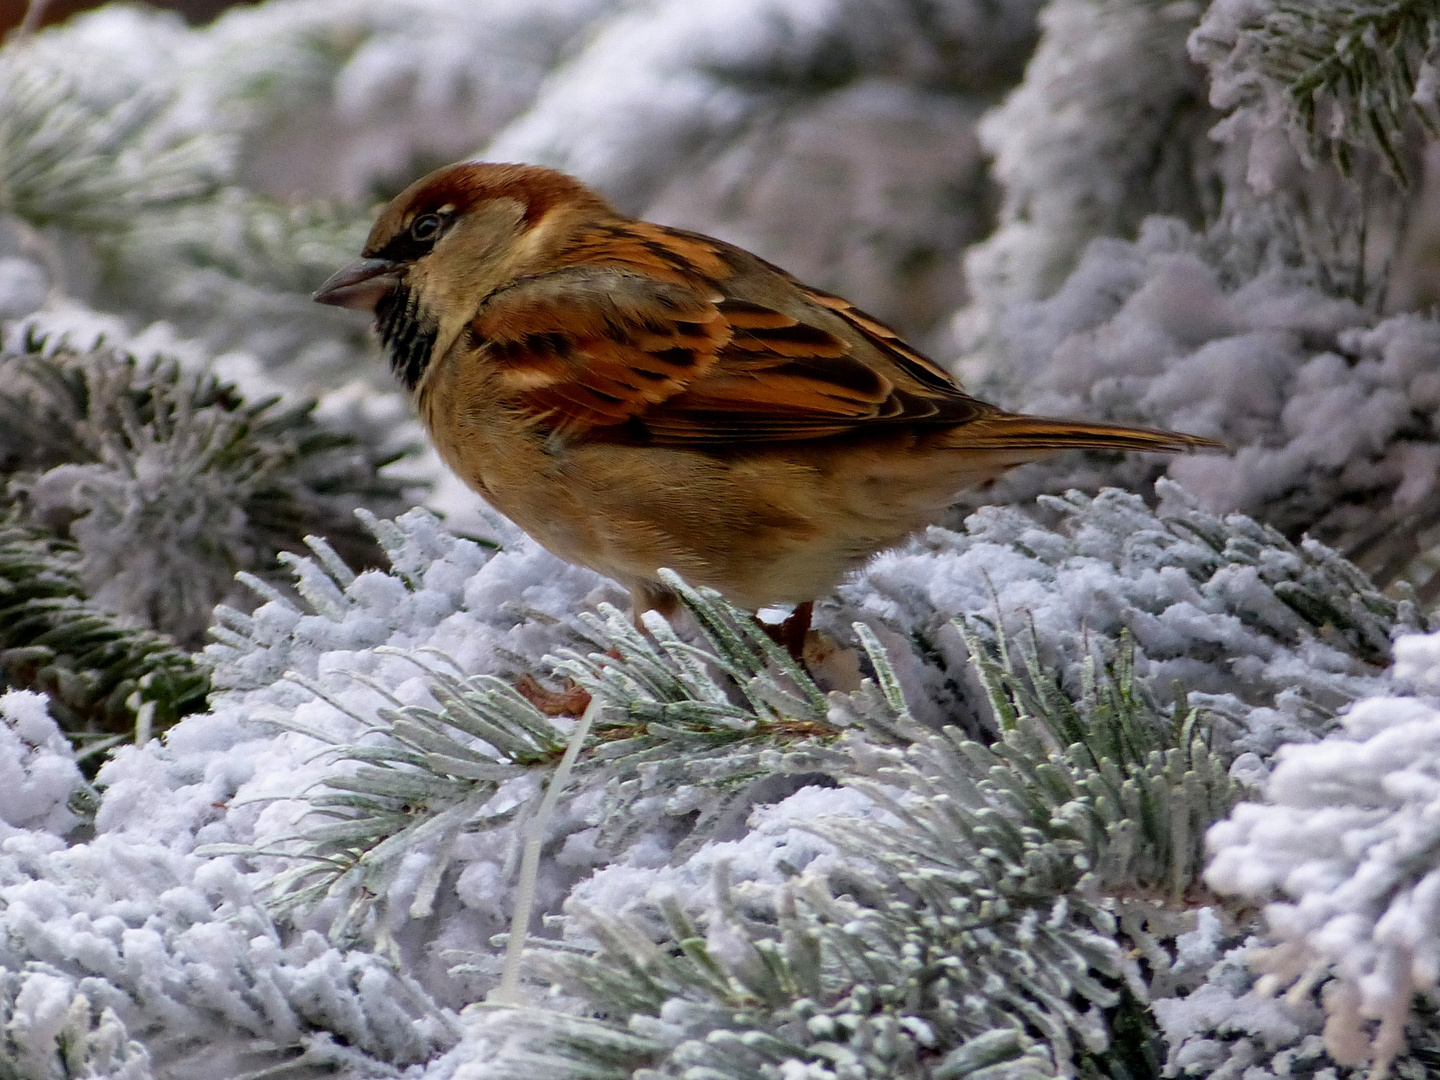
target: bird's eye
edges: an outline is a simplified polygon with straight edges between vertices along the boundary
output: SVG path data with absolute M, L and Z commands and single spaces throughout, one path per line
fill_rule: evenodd
M 442 222 L 438 214 L 428 213 L 416 217 L 410 227 L 410 234 L 415 241 L 426 242 L 432 241 L 440 234 Z

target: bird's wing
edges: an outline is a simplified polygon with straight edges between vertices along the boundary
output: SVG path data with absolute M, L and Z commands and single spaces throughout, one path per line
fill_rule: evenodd
M 545 425 L 573 436 L 679 445 L 756 440 L 796 440 L 875 430 L 900 422 L 961 423 L 996 411 L 965 394 L 938 366 L 904 344 L 894 332 L 837 297 L 808 289 L 777 269 L 711 238 L 636 222 L 618 222 L 590 245 L 571 248 L 572 265 L 517 281 L 484 300 L 471 328 L 497 374 L 501 392 Z

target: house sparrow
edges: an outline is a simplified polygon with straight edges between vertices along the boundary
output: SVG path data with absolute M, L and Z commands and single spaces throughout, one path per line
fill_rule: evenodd
M 380 336 L 444 462 L 485 499 L 558 556 L 610 576 L 631 590 L 636 612 L 674 609 L 676 599 L 656 575 L 665 566 L 749 609 L 795 603 L 804 614 L 849 571 L 937 518 L 959 494 L 1015 466 L 1075 447 L 1180 452 L 1219 445 L 1189 434 L 1010 414 L 967 395 L 944 369 L 844 299 L 809 286 L 745 250 L 711 237 L 628 218 L 571 177 L 541 167 L 468 162 L 442 168 L 411 185 L 382 211 L 358 260 L 333 275 L 314 296 L 318 302 L 373 312 Z

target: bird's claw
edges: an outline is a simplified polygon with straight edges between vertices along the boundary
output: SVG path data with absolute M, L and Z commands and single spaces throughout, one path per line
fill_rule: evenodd
M 564 689 L 558 691 L 547 688 L 529 673 L 523 673 L 514 681 L 513 688 L 547 717 L 570 716 L 580 716 L 591 703 L 591 695 L 568 677 L 564 682 Z

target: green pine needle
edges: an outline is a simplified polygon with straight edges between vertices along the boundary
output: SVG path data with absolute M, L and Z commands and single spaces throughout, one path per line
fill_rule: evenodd
M 1440 60 L 1440 14 L 1432 0 L 1350 0 L 1344 3 L 1281 3 L 1265 13 L 1258 24 L 1241 31 L 1260 76 L 1283 86 L 1295 126 L 1306 134 L 1316 151 L 1328 154 L 1344 173 L 1353 170 L 1356 150 L 1378 153 L 1391 173 L 1403 183 L 1409 180 L 1404 151 L 1410 126 L 1418 123 L 1432 138 L 1440 133 L 1433 104 L 1415 101 L 1422 62 Z
M 848 779 L 890 812 L 888 817 L 836 817 L 813 825 L 838 848 L 873 867 L 873 887 L 837 897 L 822 879 L 804 875 L 780 890 L 748 890 L 742 905 L 721 863 L 713 906 L 700 924 L 675 900 L 662 900 L 654 913 L 663 935 L 607 913 L 570 910 L 595 945 L 591 954 L 537 940 L 527 958 L 530 971 L 558 985 L 590 1020 L 543 1009 L 517 1009 L 491 1019 L 508 1036 L 493 1074 L 498 1077 L 703 1076 L 710 1080 L 753 1080 L 791 1061 L 819 1069 L 841 1061 L 855 1078 L 983 1077 L 987 1080 L 1072 1076 L 1128 1078 L 1158 1061 L 1159 1029 L 1144 1003 L 1139 972 L 1127 955 L 1119 912 L 1136 903 L 1136 888 L 1167 905 L 1192 904 L 1202 832 L 1231 806 L 1235 792 L 1201 715 L 1162 716 L 1138 677 L 1127 645 L 1105 667 L 1093 666 L 1075 697 L 1044 674 L 1031 642 L 987 640 L 980 624 L 961 627 L 987 690 L 1006 716 L 1001 740 L 986 747 L 953 730 L 917 731 L 894 687 L 869 685 L 848 702 L 889 708 L 890 722 L 916 738 L 910 746 L 871 747 L 853 758 Z M 883 684 L 890 668 L 876 641 L 865 640 Z
M 406 504 L 404 484 L 381 472 L 407 448 L 377 448 L 316 418 L 313 401 L 244 400 L 234 387 L 166 358 L 141 360 L 103 344 L 83 353 L 32 336 L 0 358 L 0 505 L 15 504 L 30 523 L 76 541 L 82 557 L 77 571 L 89 591 L 106 587 L 139 556 L 166 556 L 164 574 L 136 574 L 124 590 L 110 589 L 116 610 L 193 646 L 201 644 L 215 604 L 234 591 L 234 577 L 240 571 L 272 573 L 277 552 L 304 551 L 306 534 L 324 534 L 353 563 L 373 566 L 382 556 L 371 535 L 353 515 L 357 505 L 391 513 Z
M 143 711 L 151 730 L 160 731 L 184 715 L 204 709 L 209 688 L 209 669 L 167 636 L 137 627 L 87 603 L 79 572 L 80 557 L 74 547 L 21 524 L 13 516 L 0 524 L 0 675 L 8 686 L 45 691 L 51 698 L 51 712 L 66 733 L 81 742 L 134 731 Z

